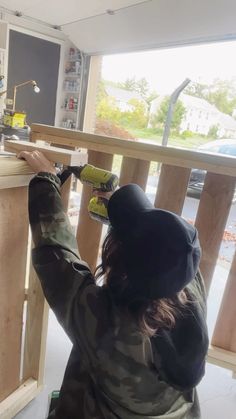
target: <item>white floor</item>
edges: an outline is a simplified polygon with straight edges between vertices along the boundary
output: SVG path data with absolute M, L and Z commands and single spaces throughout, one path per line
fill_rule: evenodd
M 45 387 L 41 394 L 14 418 L 17 419 L 45 419 L 48 407 L 48 395 L 54 390 L 59 389 L 71 347 L 70 342 L 62 329 L 58 324 L 53 313 L 50 314 L 45 375 Z M 236 419 L 236 380 L 233 380 L 231 372 L 212 365 L 207 365 L 206 375 L 199 386 L 198 390 L 202 411 L 202 419 Z M 214 325 L 215 319 L 227 275 L 227 272 L 225 268 L 218 266 L 214 278 L 214 285 L 211 290 L 209 301 L 208 319 L 210 335 Z

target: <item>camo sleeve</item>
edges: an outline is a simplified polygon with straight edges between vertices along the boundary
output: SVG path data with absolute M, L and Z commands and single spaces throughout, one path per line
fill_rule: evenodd
M 72 340 L 75 340 L 74 331 L 74 327 L 72 323 L 72 316 L 73 306 L 81 291 L 87 285 L 94 284 L 94 278 L 87 264 L 80 259 L 77 243 L 67 216 L 63 209 L 60 193 L 60 179 L 55 175 L 48 173 L 40 173 L 31 180 L 29 187 L 29 216 L 33 239 L 35 247 L 32 251 L 32 262 L 41 283 L 45 297 L 65 330 Z

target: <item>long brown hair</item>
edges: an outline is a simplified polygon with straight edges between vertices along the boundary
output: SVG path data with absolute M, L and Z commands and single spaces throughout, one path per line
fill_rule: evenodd
M 184 307 L 188 301 L 186 292 L 183 290 L 171 298 L 164 298 L 153 300 L 148 300 L 142 297 L 136 297 L 132 298 L 132 294 L 127 301 L 126 294 L 130 284 L 125 264 L 124 251 L 121 241 L 117 238 L 114 230 L 110 229 L 104 241 L 102 248 L 102 259 L 101 264 L 96 268 L 95 277 L 98 284 L 103 278 L 103 282 L 107 287 L 111 293 L 114 300 L 117 305 L 127 310 L 135 319 L 141 332 L 150 337 L 154 335 L 161 328 L 173 328 L 177 317 L 181 315 Z

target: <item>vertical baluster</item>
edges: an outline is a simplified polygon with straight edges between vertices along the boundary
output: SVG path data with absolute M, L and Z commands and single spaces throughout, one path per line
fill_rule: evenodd
M 188 185 L 191 169 L 174 166 L 171 166 L 166 164 L 162 164 L 156 197 L 155 202 L 155 206 L 181 215 L 184 202 Z
M 235 326 L 236 318 L 236 305 L 235 301 L 236 293 L 236 251 L 235 253 L 228 278 L 217 320 L 212 340 L 212 344 L 223 349 L 230 350 L 228 351 L 236 352 L 236 330 Z
M 196 219 L 196 226 L 199 232 L 199 236 L 202 249 L 201 269 L 206 285 L 207 289 L 209 289 L 216 264 L 221 243 L 225 227 L 230 209 L 235 188 L 235 178 L 229 176 L 210 173 L 207 173 L 200 201 Z
M 133 158 L 127 157 L 123 157 L 123 158 L 120 177 L 120 186 L 122 186 L 129 183 L 135 183 L 142 187 L 145 190 L 147 182 L 150 164 L 150 162 L 145 160 L 141 160 Z

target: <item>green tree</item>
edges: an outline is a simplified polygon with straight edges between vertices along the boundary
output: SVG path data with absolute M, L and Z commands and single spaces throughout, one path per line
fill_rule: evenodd
M 219 127 L 216 123 L 216 125 L 212 125 L 210 128 L 207 136 L 210 138 L 218 138 L 218 133 Z
M 141 78 L 141 79 L 136 81 L 135 91 L 140 94 L 140 95 L 144 100 L 149 94 L 150 88 L 149 84 L 145 78 Z
M 136 88 L 136 81 L 135 77 L 131 78 L 127 78 L 124 82 L 118 83 L 117 82 L 117 87 L 119 87 L 126 90 L 133 91 L 137 91 L 135 90 Z
M 236 107 L 236 78 L 231 78 L 233 79 L 227 80 L 215 79 L 210 85 L 204 84 L 196 83 L 191 83 L 186 87 L 185 92 L 187 94 L 204 99 L 213 105 L 222 112 L 227 114 L 232 115 L 233 111 Z
M 184 91 L 185 94 L 200 98 L 206 99 L 209 91 L 209 85 L 195 82 L 190 82 L 186 87 Z
M 156 115 L 154 115 L 151 122 L 154 127 L 159 124 L 163 126 L 165 125 L 168 110 L 169 106 L 170 97 L 166 96 L 161 103 L 159 108 L 157 111 Z M 171 128 L 178 131 L 182 120 L 184 116 L 186 111 L 184 106 L 180 99 L 178 100 L 175 105 L 171 124 Z
M 103 120 L 107 120 L 112 122 L 117 123 L 119 122 L 121 118 L 121 114 L 122 114 L 120 110 L 117 106 L 115 100 L 115 98 L 105 95 L 105 96 L 101 98 L 97 105 L 96 111 L 96 115 L 99 119 Z
M 121 121 L 126 126 L 131 126 L 134 128 L 145 128 L 147 125 L 147 114 L 145 104 L 137 99 L 133 98 L 135 99 L 131 99 L 128 103 L 132 106 L 132 110 L 128 111 L 122 112 Z
M 144 78 L 142 78 L 138 80 L 134 77 L 129 79 L 127 79 L 122 83 L 118 83 L 118 87 L 131 91 L 137 92 L 146 103 L 147 107 L 147 122 L 149 119 L 150 110 L 151 106 L 151 102 L 158 97 L 158 95 L 156 91 L 151 91 L 150 88 L 148 81 Z

